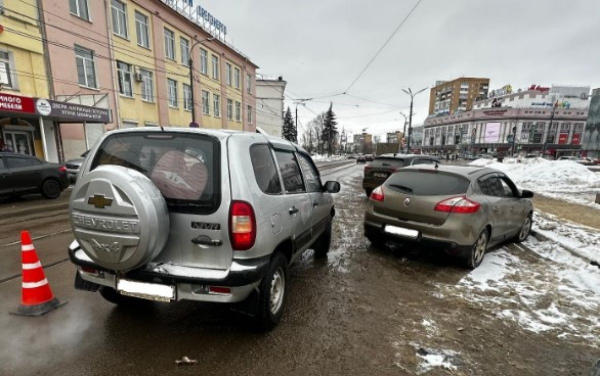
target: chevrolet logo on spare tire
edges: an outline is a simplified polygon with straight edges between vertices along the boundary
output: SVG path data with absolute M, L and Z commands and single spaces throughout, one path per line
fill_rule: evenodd
M 97 194 L 88 198 L 87 204 L 94 205 L 94 206 L 99 209 L 103 209 L 107 206 L 111 206 L 113 199 L 111 198 L 107 198 L 103 195 Z

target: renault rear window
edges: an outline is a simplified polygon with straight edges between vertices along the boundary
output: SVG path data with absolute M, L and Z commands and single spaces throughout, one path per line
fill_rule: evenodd
M 431 196 L 458 195 L 466 193 L 470 184 L 469 180 L 459 176 L 441 172 L 429 171 L 402 170 L 391 175 L 385 183 L 385 187 L 402 193 L 426 196 Z
M 165 132 L 137 132 L 126 134 L 116 134 L 108 137 L 101 145 L 93 161 L 92 170 L 101 165 L 117 165 L 133 169 L 140 172 L 146 176 L 159 188 L 171 211 L 202 214 L 209 214 L 217 210 L 220 203 L 220 187 L 219 168 L 220 144 L 217 139 L 209 136 L 185 133 Z

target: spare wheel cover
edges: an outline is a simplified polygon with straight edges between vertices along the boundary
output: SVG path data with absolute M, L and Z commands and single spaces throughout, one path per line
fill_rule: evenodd
M 79 179 L 72 193 L 70 205 L 70 219 L 74 235 L 84 251 L 94 262 L 103 267 L 117 271 L 127 271 L 140 267 L 155 258 L 162 250 L 167 242 L 170 226 L 167 205 L 160 191 L 146 176 L 135 170 L 115 165 L 102 165 Z

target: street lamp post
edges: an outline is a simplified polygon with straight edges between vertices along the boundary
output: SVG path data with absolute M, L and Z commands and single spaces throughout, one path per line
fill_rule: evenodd
M 410 147 L 412 132 L 412 125 L 413 107 L 414 97 L 418 94 L 426 90 L 428 88 L 421 89 L 420 91 L 413 93 L 411 89 L 409 87 L 408 90 L 402 89 L 404 92 L 408 94 L 411 98 L 409 117 L 408 137 L 407 140 L 407 153 L 411 152 L 410 151 Z
M 542 156 L 544 156 L 546 152 L 547 146 L 548 136 L 551 132 L 552 124 L 555 114 L 556 109 L 558 105 L 558 101 L 557 99 L 553 105 L 553 106 L 551 114 L 550 123 L 548 127 L 548 131 L 546 134 L 546 138 L 545 136 L 542 152 Z M 556 136 L 556 131 L 555 133 L 555 138 Z M 554 139 L 553 142 L 555 142 Z
M 296 143 L 298 143 L 298 105 L 301 104 L 304 106 L 306 106 L 306 102 L 312 99 L 313 98 L 308 98 L 306 99 L 298 99 L 298 101 L 296 103 L 295 113 L 296 119 L 295 118 L 296 137 Z
M 403 138 L 406 138 L 406 128 L 408 123 L 408 119 L 406 115 L 402 112 L 399 113 L 404 117 Z
M 190 125 L 194 124 L 195 127 L 196 121 L 195 109 L 194 90 L 194 83 L 193 60 L 193 49 L 199 44 L 216 39 L 217 38 L 211 37 L 195 42 L 190 49 L 189 56 L 189 70 L 190 88 L 191 92 L 192 112 L 191 110 L 192 116 L 192 122 Z

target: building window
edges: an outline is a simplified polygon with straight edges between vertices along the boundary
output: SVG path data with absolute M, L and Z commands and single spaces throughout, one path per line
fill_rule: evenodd
M 8 88 L 13 88 L 12 72 L 9 52 L 0 51 L 0 83 L 3 87 Z
M 127 24 L 127 20 L 126 5 L 118 0 L 112 0 L 111 5 L 112 23 L 113 29 L 113 33 L 124 38 L 128 38 Z
M 247 105 L 247 120 L 248 124 L 252 124 L 253 123 L 252 110 L 252 106 Z
M 176 56 L 175 55 L 175 39 L 174 32 L 166 28 L 164 30 L 165 53 L 165 55 L 168 59 L 175 60 Z
M 183 84 L 183 91 L 184 109 L 190 111 L 193 109 L 192 96 L 191 86 L 186 84 Z
M 207 73 L 208 60 L 207 59 L 207 51 L 203 49 L 200 49 L 200 71 L 201 73 L 206 75 Z
M 235 88 L 240 89 L 241 81 L 240 70 L 237 68 L 235 68 L 234 71 L 234 84 Z
M 220 117 L 220 95 L 214 94 L 213 93 L 213 98 L 214 116 L 216 117 Z
M 133 97 L 132 87 L 131 66 L 132 65 L 119 61 L 117 63 L 119 90 L 119 94 L 129 97 Z
M 181 61 L 182 65 L 187 66 L 189 66 L 190 47 L 189 42 L 188 40 L 184 38 L 180 38 L 181 56 Z
M 177 81 L 176 81 L 172 79 L 167 79 L 167 81 L 168 87 L 167 85 L 168 93 L 168 102 L 169 106 L 173 107 L 177 107 L 178 105 L 177 90 Z
M 246 91 L 249 93 L 253 92 L 252 91 L 252 78 L 250 74 L 246 74 Z
M 203 113 L 204 115 L 208 115 L 210 114 L 209 95 L 210 95 L 208 91 L 202 90 L 202 101 Z
M 84 48 L 79 46 L 75 45 L 76 64 L 77 68 L 78 78 L 79 85 L 91 88 L 97 88 L 97 83 L 95 69 L 95 64 L 94 60 L 93 51 Z
M 213 55 L 212 56 L 212 78 L 218 81 L 219 79 L 219 73 L 220 69 L 219 64 L 219 59 L 217 56 Z
M 235 118 L 237 122 L 240 122 L 241 120 L 241 103 L 236 101 L 235 104 Z
M 228 86 L 232 86 L 232 67 L 230 63 L 226 63 L 226 83 Z
M 135 14 L 136 29 L 137 39 L 137 43 L 138 45 L 146 48 L 150 48 L 149 39 L 149 34 L 148 17 L 136 11 Z
M 141 86 L 141 92 L 142 100 L 150 102 L 154 102 L 153 93 L 153 75 L 151 71 L 145 70 L 140 70 L 141 80 L 142 81 Z
M 229 99 L 227 99 L 227 119 L 229 120 L 233 120 L 233 100 Z
M 89 21 L 90 19 L 89 15 L 88 0 L 69 0 L 70 4 L 70 13 L 85 20 Z M 0 4 L 1 6 L 1 2 L 0 0 Z

